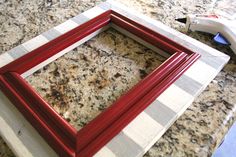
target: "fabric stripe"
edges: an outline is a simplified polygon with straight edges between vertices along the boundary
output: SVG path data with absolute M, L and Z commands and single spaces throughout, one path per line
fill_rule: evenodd
M 4 66 L 14 60 L 14 59 L 11 55 L 7 53 L 4 53 L 0 55 L 0 68 Z
M 189 77 L 199 83 L 203 85 L 206 85 L 204 84 L 209 83 L 209 81 L 213 79 L 217 72 L 218 71 L 205 63 L 199 60 L 197 60 L 190 68 L 186 70 L 185 75 Z
M 175 112 L 178 113 L 184 104 L 188 104 L 189 102 L 193 101 L 194 97 L 183 90 L 174 84 L 173 84 L 163 92 L 157 99 L 159 101 L 163 104 L 170 108 L 171 109 Z
M 110 141 L 106 146 L 118 157 L 134 157 L 138 154 L 143 151 L 143 148 L 142 148 L 130 138 L 128 136 L 121 132 Z
M 104 11 L 105 13 L 105 10 L 101 8 L 96 6 L 96 7 L 91 8 L 93 9 L 88 10 L 83 13 L 82 14 L 88 18 L 91 19 L 103 13 Z
M 15 59 L 16 59 L 28 53 L 29 52 L 25 49 L 27 48 L 25 48 L 21 45 L 18 46 L 14 48 L 7 52 Z
M 48 31 L 43 33 L 42 35 L 48 39 L 48 40 L 52 40 L 56 38 L 62 34 L 53 28 L 49 30 Z
M 210 66 L 215 69 L 217 69 L 221 68 L 225 61 L 223 60 L 227 60 L 227 62 L 229 58 L 227 57 L 218 57 L 212 56 L 208 57 L 204 56 L 206 57 L 201 57 L 200 60 Z
M 151 139 L 155 138 L 156 134 L 161 131 L 164 127 L 147 114 L 144 112 L 142 112 L 131 122 L 124 128 L 122 132 L 129 137 L 134 141 L 140 146 L 144 149 L 149 144 L 150 140 Z
M 84 14 L 80 14 L 76 16 L 71 19 L 71 20 L 75 22 L 79 25 L 80 25 L 90 20 L 89 19 L 89 18 L 83 15 Z
M 175 118 L 176 118 L 177 114 L 177 113 L 172 110 L 168 107 L 162 103 L 156 100 L 157 101 L 155 101 L 149 106 L 145 109 L 145 112 L 156 121 L 163 126 L 166 126 L 169 122 Z
M 45 36 L 40 35 L 36 37 L 22 44 L 22 45 L 26 50 L 30 52 L 31 51 L 39 47 L 48 42 L 47 38 L 43 37 Z
M 175 85 L 179 87 L 185 91 L 193 96 L 197 95 L 197 94 L 199 90 L 200 88 L 201 90 L 202 85 L 203 84 L 201 84 L 189 77 L 185 75 L 182 75 L 175 83 Z
M 94 156 L 95 157 L 116 157 L 116 156 L 110 149 L 105 146 L 97 152 Z
M 63 34 L 69 31 L 78 26 L 79 25 L 75 22 L 71 20 L 68 20 L 63 23 L 53 28 L 56 30 L 62 34 Z
M 109 3 L 105 2 L 104 2 L 100 4 L 99 3 L 98 7 L 104 10 L 110 10 L 111 9 L 111 5 Z

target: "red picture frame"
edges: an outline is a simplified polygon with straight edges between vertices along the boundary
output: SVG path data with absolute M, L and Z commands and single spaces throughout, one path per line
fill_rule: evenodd
M 144 26 L 112 10 L 108 10 L 85 23 L 64 34 L 40 47 L 25 55 L 6 65 L 0 69 L 0 88 L 3 92 L 53 149 L 57 152 L 59 156 L 78 157 L 92 156 L 116 135 L 140 113 L 164 91 L 168 87 L 187 69 L 201 56 L 193 52 L 187 48 Z M 78 131 L 66 121 L 45 101 L 35 91 L 21 76 L 21 74 L 51 57 L 67 47 L 80 40 L 97 30 L 107 25 L 111 22 L 118 26 L 135 35 L 147 42 L 167 52 L 171 55 L 167 60 L 120 98 L 88 124 Z

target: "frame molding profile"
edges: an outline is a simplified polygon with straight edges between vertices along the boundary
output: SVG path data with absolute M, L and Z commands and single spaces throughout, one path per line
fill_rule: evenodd
M 143 111 L 154 101 L 190 67 L 194 63 L 200 58 L 200 54 L 193 52 L 193 50 L 153 30 L 117 11 L 106 5 L 106 11 L 100 13 L 91 19 L 84 23 L 75 27 L 69 31 L 24 55 L 4 66 L 0 68 L 0 89 L 53 149 L 59 156 L 74 157 L 83 157 L 92 156 L 96 153 Z M 123 95 L 108 108 L 101 113 L 93 120 L 80 130 L 78 131 L 73 127 L 57 113 L 54 110 L 21 76 L 29 70 L 50 58 L 79 41 L 104 27 L 121 28 L 140 38 L 156 48 L 168 53 L 171 56 L 163 63 L 125 94 Z

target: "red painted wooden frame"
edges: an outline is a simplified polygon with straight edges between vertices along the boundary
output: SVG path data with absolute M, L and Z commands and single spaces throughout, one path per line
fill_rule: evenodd
M 0 88 L 10 100 L 41 135 L 52 148 L 57 152 L 59 156 L 74 157 L 86 157 L 94 154 L 116 135 L 152 102 L 187 69 L 201 56 L 158 33 L 153 31 L 142 25 L 112 10 L 109 10 L 102 14 L 81 25 L 40 47 L 1 68 L 0 69 Z M 151 44 L 171 54 L 171 57 L 166 60 L 162 65 L 157 68 L 125 94 L 118 99 L 112 106 L 108 108 L 83 128 L 78 131 L 67 122 L 45 101 L 34 90 L 20 75 L 35 66 L 69 46 L 85 37 L 95 31 L 107 25 L 111 22 L 120 27 L 130 32 Z

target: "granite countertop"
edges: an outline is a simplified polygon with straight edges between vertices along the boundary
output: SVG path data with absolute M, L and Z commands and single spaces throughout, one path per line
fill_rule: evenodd
M 205 13 L 224 9 L 220 1 L 216 4 L 214 0 L 200 0 L 196 2 L 189 0 L 160 0 L 156 1 L 150 0 L 133 0 L 127 1 L 117 0 L 122 3 L 148 16 L 161 21 L 167 25 L 193 37 L 217 49 L 226 53 L 232 57 L 230 61 L 205 90 L 184 113 L 145 155 L 145 157 L 168 156 L 210 156 L 220 143 L 229 128 L 235 120 L 236 114 L 236 68 L 235 57 L 230 49 L 222 46 L 218 46 L 212 42 L 212 36 L 203 33 L 185 32 L 183 25 L 174 21 L 175 18 L 181 17 L 189 13 Z M 76 15 L 92 7 L 101 2 L 93 0 L 46 0 L 30 0 L 20 1 L 14 0 L 10 1 L 0 0 L 0 53 L 4 52 L 61 23 L 67 19 Z M 92 61 L 99 63 L 102 57 L 112 59 L 117 56 L 116 60 L 123 63 L 135 62 L 134 66 L 136 70 L 132 71 L 136 77 L 130 79 L 128 73 L 121 76 L 114 71 L 112 77 L 108 77 L 107 81 L 100 83 L 97 87 L 96 82 L 92 81 L 93 87 L 87 90 L 94 90 L 94 87 L 109 90 L 106 85 L 107 82 L 115 85 L 117 79 L 114 79 L 117 75 L 119 79 L 123 78 L 130 81 L 128 86 L 121 86 L 125 87 L 116 91 L 118 93 L 109 93 L 115 95 L 114 99 L 104 98 L 100 98 L 101 102 L 106 101 L 107 105 L 121 94 L 127 90 L 155 67 L 159 65 L 164 59 L 131 40 L 121 35 L 113 30 L 108 30 L 99 37 L 95 37 L 99 40 L 92 40 L 75 50 L 62 57 L 50 64 L 44 69 L 27 78 L 27 81 L 33 85 L 38 77 L 50 77 L 52 85 L 66 79 L 59 78 L 73 77 L 73 72 L 68 72 L 66 76 L 61 76 L 64 68 L 57 68 L 69 58 L 91 59 L 92 55 L 88 53 L 93 51 L 98 53 L 97 61 Z M 115 51 L 108 48 L 104 50 L 94 50 L 95 45 L 100 42 L 106 42 L 105 38 L 99 39 L 101 37 L 105 37 L 110 40 L 121 45 L 123 44 L 127 46 L 127 43 L 122 43 L 125 38 L 131 48 L 140 51 L 150 51 L 144 60 L 136 60 L 135 53 L 131 54 L 126 58 L 120 54 L 119 50 Z M 14 155 L 0 137 L 0 156 L 7 157 Z M 44 96 L 49 98 L 56 94 L 62 94 L 57 91 L 65 91 L 66 86 L 61 86 L 61 89 L 56 89 L 54 93 L 52 91 L 46 92 Z M 152 65 L 146 69 L 145 67 L 148 60 L 151 60 Z M 102 73 L 102 68 L 94 70 L 96 75 Z M 85 124 L 77 125 L 77 123 L 72 123 L 78 130 Z M 82 49 L 90 51 L 85 55 L 80 53 Z M 48 84 L 43 88 L 48 89 L 53 89 L 54 87 Z M 85 123 L 94 117 L 85 118 Z M 68 89 L 71 93 L 73 99 L 73 89 Z M 69 66 L 75 66 L 75 63 L 70 62 Z M 70 101 L 72 98 L 66 98 L 65 102 Z M 61 113 L 67 119 L 68 114 Z M 86 59 L 79 64 L 86 64 Z M 77 122 L 70 118 L 69 122 Z M 58 112 L 62 111 L 59 106 Z M 39 91 L 44 89 L 38 87 Z M 118 38 L 114 39 L 114 34 Z M 55 75 L 61 77 L 54 77 Z M 86 100 L 80 100 L 81 102 Z

